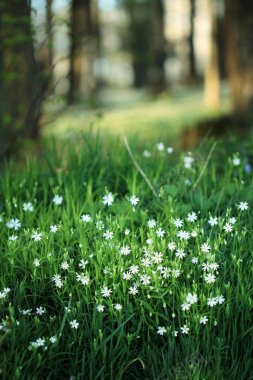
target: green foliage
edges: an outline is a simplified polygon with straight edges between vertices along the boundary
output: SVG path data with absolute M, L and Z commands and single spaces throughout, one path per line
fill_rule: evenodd
M 191 161 L 188 155 L 173 152 L 169 154 L 162 145 L 140 144 L 135 140 L 129 141 L 134 156 L 159 196 L 155 197 L 143 177 L 133 164 L 123 143 L 112 139 L 102 143 L 100 139 L 85 135 L 57 144 L 52 141 L 46 145 L 44 154 L 40 160 L 29 159 L 23 167 L 17 167 L 17 163 L 10 163 L 5 167 L 0 179 L 0 248 L 2 260 L 0 270 L 1 313 L 0 320 L 0 365 L 3 379 L 68 379 L 72 376 L 77 379 L 249 379 L 252 373 L 251 362 L 253 343 L 250 319 L 252 280 L 252 174 L 245 171 L 252 140 L 242 144 L 218 144 L 204 170 L 211 142 L 191 154 L 194 160 L 187 170 L 185 163 Z M 163 267 L 180 268 L 181 274 L 178 278 L 161 276 L 157 263 L 146 267 L 140 262 L 148 251 L 163 253 Z M 137 275 L 129 281 L 121 278 L 131 265 L 138 265 L 141 274 L 146 273 L 152 281 L 149 285 L 142 284 Z M 202 266 L 205 261 L 218 263 L 219 269 L 214 283 L 207 284 Z M 184 221 L 182 229 L 197 235 L 186 241 L 177 236 L 179 230 L 174 223 L 176 217 Z M 189 292 L 198 294 L 198 301 L 187 311 L 182 311 L 181 304 Z M 166 246 L 174 240 L 178 248 L 185 249 L 187 255 L 181 260 Z M 226 301 L 212 308 L 207 305 L 207 297 L 223 295 Z M 103 203 L 103 197 L 111 192 L 114 197 L 111 207 Z M 139 292 L 136 296 L 129 294 L 129 286 L 138 283 Z M 105 298 L 100 291 L 106 286 L 112 290 L 112 296 Z M 128 200 L 134 193 L 140 199 L 134 207 Z M 198 221 L 190 222 L 186 216 L 194 210 Z M 131 250 L 129 255 L 120 254 L 121 247 L 128 245 Z M 249 202 L 249 210 L 239 210 L 239 202 Z M 77 280 L 77 274 L 89 277 L 86 285 Z M 218 218 L 218 224 L 213 226 L 208 223 L 210 215 Z M 186 323 L 190 329 L 188 335 L 182 335 L 181 328 Z M 22 226 L 11 227 L 11 218 L 18 219 Z M 203 254 L 201 246 L 207 242 L 212 249 Z M 152 229 L 146 224 L 151 218 L 158 224 Z M 166 326 L 164 335 L 157 334 L 158 326 Z M 202 315 L 209 317 L 206 325 L 199 324 Z M 159 227 L 166 232 L 164 237 L 159 237 L 156 232 Z M 223 230 L 227 222 L 232 225 L 232 233 Z M 102 235 L 108 230 L 114 234 L 111 240 Z M 82 221 L 80 216 L 88 214 L 91 221 Z M 143 157 L 143 149 L 151 152 L 151 157 Z M 63 286 L 52 279 L 59 274 Z M 104 313 L 97 310 L 98 304 L 104 305 Z M 123 306 L 121 311 L 114 308 L 117 303 Z M 197 255 L 198 263 L 194 265 L 191 261 Z M 175 329 L 179 332 L 177 337 L 172 336 Z M 52 232 L 54 224 L 58 230 Z M 37 311 L 45 308 L 45 313 Z M 64 269 L 63 262 L 69 265 Z

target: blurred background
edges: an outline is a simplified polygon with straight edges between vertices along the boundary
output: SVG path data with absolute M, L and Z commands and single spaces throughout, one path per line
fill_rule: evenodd
M 208 135 L 218 136 L 234 133 L 244 137 L 252 125 L 253 95 L 253 0 L 24 0 L 0 0 L 0 77 L 0 157 L 7 157 L 23 149 L 29 149 L 29 141 L 52 136 L 71 139 L 77 132 L 99 130 L 102 135 L 134 135 L 141 139 L 162 138 L 188 150 Z

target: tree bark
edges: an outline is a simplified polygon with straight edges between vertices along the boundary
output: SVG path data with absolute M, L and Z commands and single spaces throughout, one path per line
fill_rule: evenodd
M 129 17 L 129 47 L 132 57 L 132 63 L 134 79 L 134 84 L 133 82 L 135 88 L 143 88 L 149 84 L 149 74 L 151 55 L 151 46 L 152 30 L 150 12 L 150 5 L 149 1 L 138 2 L 135 0 L 127 0 L 125 3 L 125 7 Z
M 0 37 L 1 63 L 1 79 L 0 102 L 2 109 L 2 114 L 1 139 L 0 153 L 4 154 L 14 148 L 19 139 L 23 137 L 32 138 L 38 137 L 39 133 L 39 123 L 42 85 L 37 63 L 35 59 L 33 41 L 33 36 L 31 18 L 31 3 L 27 0 L 2 0 L 0 13 L 1 23 Z
M 151 7 L 152 29 L 152 43 L 151 52 L 152 56 L 151 63 L 151 69 L 149 75 L 149 81 L 154 93 L 158 93 L 166 88 L 166 80 L 164 66 L 166 58 L 165 43 L 164 28 L 165 30 L 164 19 L 164 0 L 151 1 Z
M 196 61 L 195 58 L 194 40 L 195 34 L 195 26 L 196 6 L 196 0 L 190 0 L 190 30 L 188 39 L 189 51 L 189 72 L 188 76 L 190 84 L 191 83 L 196 83 L 197 81 Z
M 227 50 L 227 57 L 228 77 L 230 86 L 232 101 L 232 105 L 234 113 L 240 115 L 246 115 L 252 113 L 253 99 L 253 40 L 252 36 L 253 26 L 253 0 L 226 0 L 225 5 L 226 34 L 227 38 L 226 42 Z
M 97 52 L 96 43 L 97 45 L 95 34 L 98 33 L 98 29 L 94 30 L 95 29 L 93 24 L 94 8 L 91 0 L 72 0 L 71 9 L 71 17 L 70 36 L 71 40 L 70 59 L 69 84 L 69 95 L 68 99 L 70 104 L 75 102 L 82 96 L 90 96 L 94 90 L 93 63 Z

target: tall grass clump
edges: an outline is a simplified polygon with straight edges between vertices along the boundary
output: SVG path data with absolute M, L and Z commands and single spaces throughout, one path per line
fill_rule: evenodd
M 1 251 L 0 280 L 0 379 L 115 379 L 195 379 L 248 379 L 252 378 L 252 217 L 252 195 L 253 187 L 249 141 L 239 145 L 234 141 L 212 145 L 207 143 L 193 153 L 181 153 L 161 142 L 139 146 L 137 141 L 111 140 L 103 143 L 97 138 L 79 137 L 77 149 L 71 148 L 69 143 L 47 144 L 43 155 L 36 159 L 29 158 L 25 164 L 9 163 L 4 166 L 0 180 L 0 247 Z

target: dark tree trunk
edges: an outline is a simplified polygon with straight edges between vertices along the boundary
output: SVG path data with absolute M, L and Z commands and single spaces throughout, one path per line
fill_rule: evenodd
M 227 59 L 228 75 L 231 92 L 233 110 L 235 114 L 242 115 L 252 114 L 253 100 L 253 40 L 252 36 L 253 26 L 253 0 L 226 0 L 225 5 L 226 33 Z
M 2 0 L 0 13 L 1 23 L 0 37 L 1 73 L 0 103 L 2 108 L 1 123 L 0 153 L 5 154 L 16 148 L 16 144 L 22 137 L 33 138 L 38 137 L 39 131 L 39 123 L 40 109 L 42 94 L 42 85 L 34 53 L 33 38 L 31 20 L 31 3 L 27 0 L 11 0 L 13 1 Z
M 165 30 L 164 19 L 164 0 L 151 1 L 151 7 L 152 29 L 152 43 L 151 52 L 152 56 L 151 63 L 151 69 L 149 75 L 150 79 L 149 79 L 151 87 L 155 93 L 158 93 L 165 89 L 166 85 L 165 71 L 164 66 L 166 58 L 165 43 L 164 28 Z
M 52 10 L 53 0 L 46 0 L 46 26 L 47 46 L 47 69 L 50 74 L 51 78 L 52 77 L 53 63 L 53 53 L 54 55 L 53 46 L 53 12 Z
M 69 102 L 70 104 L 78 100 L 82 94 L 81 83 L 82 85 L 82 77 L 84 73 L 84 82 L 90 80 L 87 74 L 90 70 L 90 62 L 87 62 L 88 56 L 92 54 L 91 52 L 92 48 L 90 42 L 93 37 L 93 31 L 92 8 L 91 0 L 72 0 L 71 9 L 71 15 L 70 36 L 71 40 L 70 59 L 69 84 Z
M 129 19 L 129 30 L 130 34 L 129 39 L 129 46 L 132 57 L 132 62 L 134 78 L 134 88 L 141 88 L 147 86 L 149 83 L 149 74 L 151 54 L 151 46 L 152 30 L 150 12 L 150 5 L 149 1 L 138 2 L 134 0 L 128 0 L 125 4 L 126 9 L 128 13 Z
M 189 49 L 189 73 L 188 75 L 190 84 L 191 83 L 196 83 L 197 79 L 196 63 L 195 58 L 194 40 L 195 34 L 195 26 L 196 6 L 196 0 L 190 0 L 190 30 L 188 39 Z

